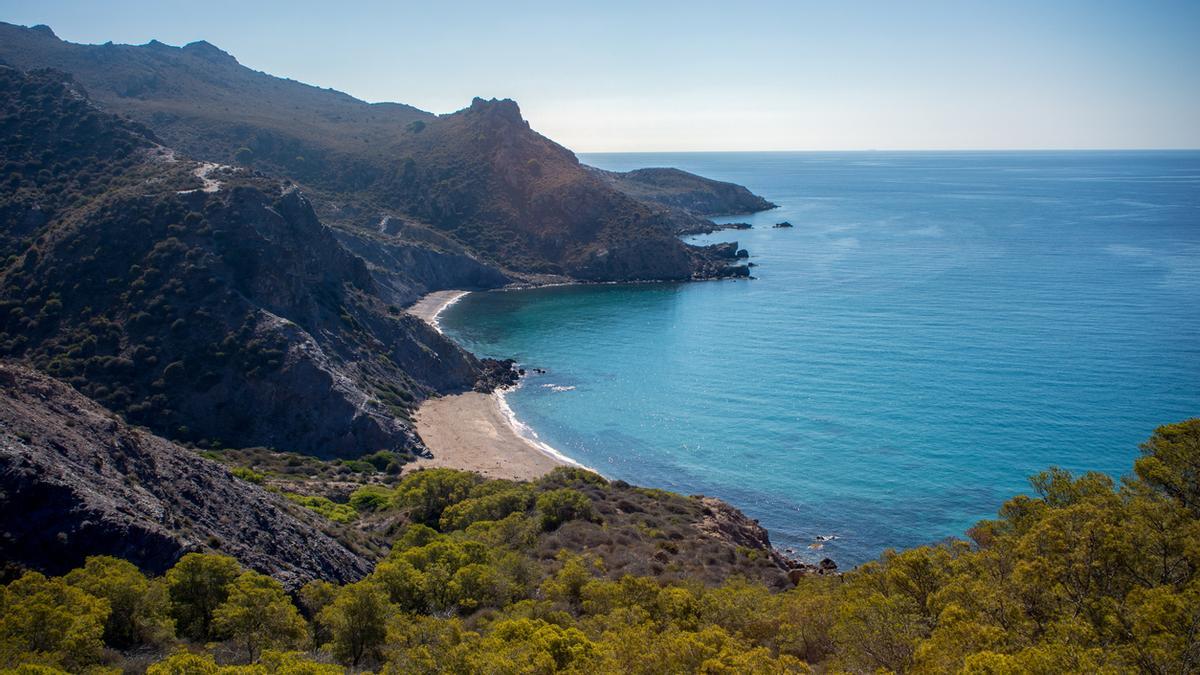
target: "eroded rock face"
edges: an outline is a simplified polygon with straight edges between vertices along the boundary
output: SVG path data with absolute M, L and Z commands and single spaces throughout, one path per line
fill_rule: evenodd
M 86 555 L 111 555 L 130 560 L 149 573 L 162 573 L 187 551 L 214 551 L 232 555 L 248 567 L 272 575 L 293 589 L 315 578 L 343 582 L 355 581 L 369 572 L 369 562 L 323 533 L 319 518 L 252 484 L 235 478 L 224 468 L 166 440 L 125 424 L 117 416 L 60 382 L 16 363 L 0 363 L 0 559 L 58 575 L 82 564 Z

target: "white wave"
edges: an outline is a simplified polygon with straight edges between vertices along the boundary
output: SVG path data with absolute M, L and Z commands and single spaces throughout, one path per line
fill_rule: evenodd
M 564 463 L 591 471 L 595 470 L 567 456 L 555 448 L 541 440 L 533 429 L 519 419 L 508 403 L 506 397 L 507 393 L 515 389 L 506 390 L 496 390 L 493 394 L 496 398 L 500 410 L 513 430 L 524 440 L 546 455 Z
M 547 383 L 540 385 L 544 388 L 547 388 L 553 391 L 558 392 L 562 392 L 574 390 L 577 388 L 575 386 L 565 385 L 560 385 Z
M 429 318 L 429 324 L 440 333 L 444 332 L 441 327 L 439 317 L 447 308 L 458 302 L 464 297 L 470 293 L 470 291 L 460 291 L 448 298 Z

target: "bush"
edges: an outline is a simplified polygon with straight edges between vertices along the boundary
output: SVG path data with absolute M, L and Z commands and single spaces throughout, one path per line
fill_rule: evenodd
M 379 485 L 367 485 L 357 489 L 350 495 L 349 504 L 353 509 L 360 513 L 382 510 L 388 507 L 395 498 L 395 491 Z
M 266 475 L 256 471 L 248 467 L 236 467 L 231 470 L 231 474 L 238 478 L 252 483 L 262 485 L 265 481 Z
M 349 504 L 340 504 L 322 496 L 285 493 L 287 499 L 317 513 L 333 522 L 346 523 L 352 522 L 358 515 L 357 511 Z
M 482 477 L 470 472 L 439 468 L 418 471 L 405 478 L 397 487 L 395 501 L 398 506 L 407 510 L 410 518 L 415 522 L 437 527 L 444 509 L 466 498 L 473 487 L 482 481 Z
M 591 500 L 585 495 L 577 490 L 570 488 L 561 488 L 545 492 L 538 496 L 536 502 L 536 509 L 540 513 L 543 529 L 549 531 L 555 529 L 565 522 L 578 519 L 591 520 L 594 516 Z

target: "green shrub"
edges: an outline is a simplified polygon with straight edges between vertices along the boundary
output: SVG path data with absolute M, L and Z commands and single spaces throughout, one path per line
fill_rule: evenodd
M 536 508 L 541 516 L 542 523 L 544 530 L 554 530 L 563 523 L 573 520 L 591 520 L 594 516 L 591 500 L 585 495 L 579 491 L 571 488 L 561 488 L 545 492 L 538 496 L 536 502 Z
M 483 480 L 479 475 L 470 472 L 439 468 L 416 471 L 404 479 L 397 487 L 395 501 L 398 506 L 407 510 L 410 518 L 416 522 L 432 526 L 438 525 L 444 509 L 466 498 L 472 488 Z
M 231 474 L 240 479 L 256 484 L 263 484 L 266 478 L 265 474 L 255 471 L 248 467 L 236 467 L 231 470 Z
M 380 485 L 365 485 L 351 493 L 348 504 L 359 513 L 363 513 L 385 509 L 391 504 L 395 497 L 395 491 Z
M 345 523 L 351 522 L 358 517 L 357 511 L 349 504 L 340 504 L 322 496 L 291 493 L 285 493 L 284 496 L 291 501 L 313 511 L 334 522 Z

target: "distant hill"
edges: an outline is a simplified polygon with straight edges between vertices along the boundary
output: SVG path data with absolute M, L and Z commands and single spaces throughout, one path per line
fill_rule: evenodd
M 488 288 L 516 278 L 566 277 L 587 280 L 683 279 L 746 274 L 717 252 L 682 244 L 675 235 L 710 228 L 706 215 L 768 208 L 772 205 L 741 189 L 681 172 L 672 172 L 670 182 L 646 180 L 653 174 L 603 175 L 580 164 L 572 152 L 532 131 L 513 101 L 476 101 L 460 112 L 437 116 L 400 104 L 369 104 L 339 92 L 314 87 L 252 71 L 221 50 L 203 41 L 176 48 L 154 42 L 144 45 L 78 45 L 61 41 L 47 28 L 0 24 L 0 60 L 21 69 L 52 67 L 72 73 L 102 108 L 126 115 L 153 130 L 167 144 L 197 159 L 258 169 L 294 179 L 313 195 L 318 214 L 338 231 L 344 242 L 367 260 L 379 280 L 402 303 L 447 284 Z M 394 260 L 431 255 L 452 256 L 464 274 L 450 278 L 396 270 Z

